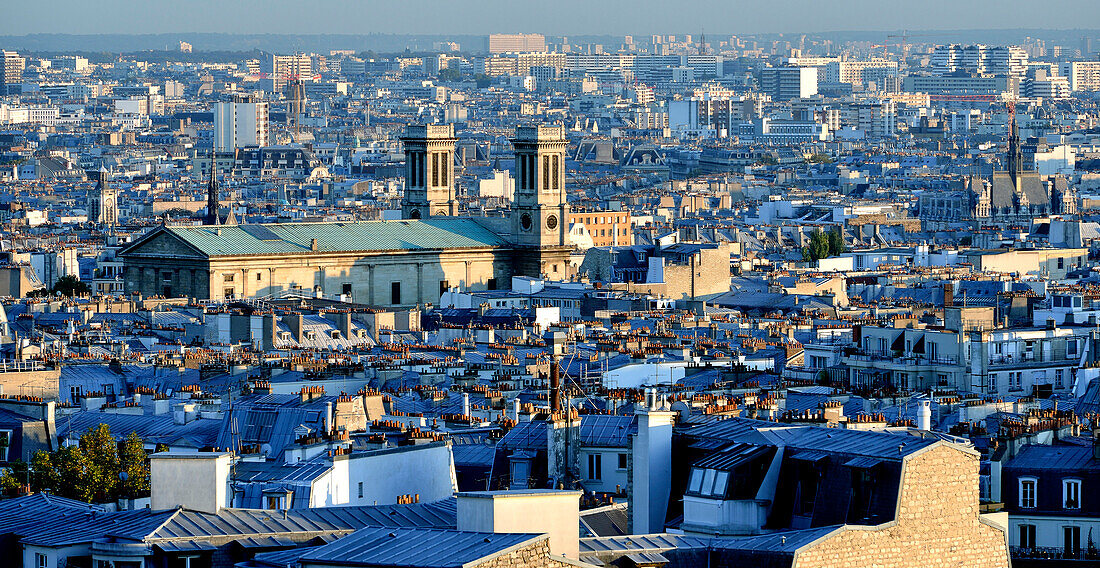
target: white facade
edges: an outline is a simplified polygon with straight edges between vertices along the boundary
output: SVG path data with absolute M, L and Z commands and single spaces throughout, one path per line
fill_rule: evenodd
M 215 150 L 221 152 L 230 152 L 240 147 L 254 146 L 263 147 L 268 145 L 269 126 L 268 121 L 268 103 L 238 103 L 231 102 L 214 104 L 214 140 Z

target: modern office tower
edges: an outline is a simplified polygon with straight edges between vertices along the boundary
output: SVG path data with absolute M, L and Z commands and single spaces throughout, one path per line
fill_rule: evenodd
M 1068 79 L 1071 91 L 1095 91 L 1100 90 L 1100 61 L 1074 61 L 1072 62 L 1066 62 L 1062 64 L 1061 74 Z
M 0 69 L 0 95 L 4 95 L 16 92 L 21 87 L 22 79 L 22 74 L 25 67 L 25 60 L 14 51 L 0 50 L 2 69 Z
M 312 56 L 306 54 L 298 54 L 294 55 L 272 55 L 272 71 L 271 78 L 273 82 L 273 91 L 282 92 L 289 81 L 294 79 L 303 80 L 310 79 L 315 75 Z
M 489 34 L 487 42 L 487 52 L 492 53 L 521 52 L 545 52 L 547 49 L 545 38 L 542 34 Z
M 268 145 L 269 135 L 268 110 L 268 103 L 240 102 L 229 102 L 214 104 L 214 144 L 216 152 L 230 152 L 240 147 L 253 146 L 263 147 Z
M 761 90 L 771 96 L 773 100 L 780 101 L 809 97 L 818 94 L 818 69 L 814 67 L 797 67 L 787 66 L 767 68 L 762 71 L 761 84 Z
M 406 181 L 402 212 L 405 219 L 421 219 L 433 216 L 453 216 L 457 214 L 457 204 L 454 193 L 454 151 L 456 141 L 453 124 L 437 125 L 409 125 L 402 139 L 406 160 Z
M 933 52 L 930 60 L 932 72 L 938 75 L 944 75 L 962 71 L 982 75 L 1004 75 L 1020 77 L 1026 73 L 1029 59 L 1026 50 L 1018 46 L 998 46 L 992 47 L 979 44 L 967 46 L 955 44 L 937 46 Z

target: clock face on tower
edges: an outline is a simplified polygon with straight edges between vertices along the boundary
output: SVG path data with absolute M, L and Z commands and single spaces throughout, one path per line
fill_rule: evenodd
M 558 222 L 558 218 L 554 215 L 550 215 L 546 220 L 547 229 L 552 230 L 556 229 Z
M 521 227 L 525 230 L 530 230 L 532 226 L 532 220 L 529 214 L 525 213 L 521 217 L 520 222 L 521 220 Z

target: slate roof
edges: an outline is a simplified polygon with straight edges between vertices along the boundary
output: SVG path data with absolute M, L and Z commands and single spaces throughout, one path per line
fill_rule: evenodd
M 739 418 L 731 418 L 689 430 L 688 434 L 694 438 L 709 438 L 762 445 L 784 445 L 791 449 L 812 450 L 867 456 L 895 460 L 936 443 L 937 438 L 924 438 L 903 434 L 805 426 L 779 425 L 769 422 Z
M 635 416 L 592 415 L 582 415 L 579 433 L 582 445 L 590 447 L 603 447 L 624 448 L 628 445 L 630 434 L 637 431 L 637 422 Z
M 509 246 L 505 240 L 472 219 L 461 218 L 354 222 L 348 223 L 302 223 L 213 226 L 173 226 L 161 227 L 119 252 L 122 257 L 134 251 L 156 235 L 166 232 L 182 240 L 207 257 L 308 253 L 312 252 L 312 241 L 316 239 L 318 252 L 350 252 L 424 250 L 499 247 Z
M 531 534 L 488 533 L 448 530 L 409 528 L 396 529 L 380 528 L 366 528 L 346 536 L 330 544 L 319 547 L 301 557 L 302 563 L 348 566 L 411 566 L 431 568 L 458 568 L 470 563 L 535 541 L 543 536 Z
M 1023 447 L 1017 455 L 1008 462 L 1007 467 L 1034 470 L 1082 470 L 1089 469 L 1100 470 L 1100 461 L 1093 460 L 1093 449 L 1088 446 L 1046 445 L 1028 445 Z
M 197 419 L 182 425 L 177 425 L 171 413 L 160 415 L 140 415 L 118 414 L 95 411 L 78 411 L 65 418 L 57 420 L 58 437 L 77 438 L 84 432 L 101 424 L 107 424 L 115 437 L 121 440 L 134 431 L 147 443 L 158 444 L 162 443 L 175 447 L 201 448 L 215 445 L 223 421 L 212 419 Z

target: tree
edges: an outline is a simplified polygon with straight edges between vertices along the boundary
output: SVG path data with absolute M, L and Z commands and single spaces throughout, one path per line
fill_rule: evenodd
M 92 502 L 96 497 L 96 489 L 89 478 L 90 461 L 85 453 L 79 445 L 68 445 L 61 448 L 52 456 L 51 461 L 54 467 L 52 477 L 56 479 L 55 492 L 60 496 L 87 502 Z
M 136 432 L 132 432 L 121 444 L 119 451 L 120 471 L 125 474 L 125 479 L 121 480 L 119 491 L 121 496 L 131 498 L 139 497 L 148 495 L 150 491 L 150 474 L 148 460 L 143 441 Z
M 91 288 L 85 283 L 79 280 L 76 276 L 70 275 L 64 275 L 58 279 L 52 289 L 52 292 L 71 297 L 85 295 L 91 292 Z
M 30 465 L 22 460 L 17 460 L 11 464 L 9 468 L 4 469 L 0 476 L 0 491 L 7 495 L 11 495 L 19 493 L 20 489 L 28 483 L 30 478 Z
M 87 485 L 95 500 L 109 500 L 114 497 L 116 489 L 119 483 L 120 463 L 117 441 L 111 433 L 108 425 L 102 424 L 83 433 L 80 438 L 79 445 L 87 459 L 86 477 L 83 481 Z
M 492 83 L 492 77 L 482 73 L 477 73 L 474 77 L 478 89 L 480 89 L 489 87 Z
M 833 160 L 827 155 L 823 153 L 814 153 L 807 158 L 807 162 L 813 164 L 828 164 L 833 163 Z
M 811 262 L 843 253 L 846 249 L 846 247 L 843 236 L 839 229 L 835 228 L 826 233 L 817 228 L 811 235 L 810 241 L 802 250 L 803 261 L 807 262 Z
M 150 476 L 148 459 L 144 449 L 144 441 L 134 431 L 120 443 L 116 441 L 107 424 L 101 424 L 81 435 L 77 444 L 67 445 L 52 453 L 42 450 L 35 453 L 28 468 L 32 491 L 48 490 L 60 496 L 90 502 L 109 502 L 121 497 L 139 497 L 148 495 L 150 488 Z M 0 488 L 7 490 L 12 482 L 24 483 L 28 473 L 13 479 L 0 475 Z
M 770 154 L 766 154 L 761 156 L 759 160 L 759 164 L 766 166 L 774 166 L 779 164 L 778 159 L 774 156 Z
M 461 78 L 461 74 L 459 70 L 455 68 L 448 67 L 439 71 L 438 76 L 439 80 L 449 82 L 458 82 Z
M 44 450 L 39 450 L 32 456 L 31 465 L 31 481 L 32 491 L 39 492 L 46 490 L 55 490 L 60 484 L 60 479 L 51 453 Z
M 829 256 L 836 256 L 846 251 L 846 245 L 842 233 L 838 228 L 831 229 L 828 234 Z

